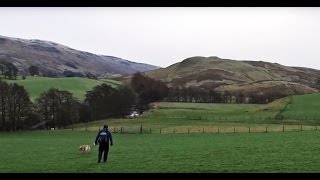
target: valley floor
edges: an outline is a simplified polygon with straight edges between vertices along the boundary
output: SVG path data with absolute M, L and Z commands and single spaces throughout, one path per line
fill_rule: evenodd
M 0 133 L 0 163 L 0 172 L 97 172 L 132 172 L 136 173 L 149 172 L 320 172 L 320 156 L 318 156 L 320 131 L 310 131 L 281 133 L 275 132 L 271 133 L 215 134 L 113 134 L 114 144 L 110 149 L 109 158 L 107 164 L 97 164 L 97 147 L 93 145 L 92 150 L 89 154 L 81 154 L 77 148 L 83 144 L 92 144 L 95 138 L 96 132 L 58 131 L 45 131 L 10 133 Z

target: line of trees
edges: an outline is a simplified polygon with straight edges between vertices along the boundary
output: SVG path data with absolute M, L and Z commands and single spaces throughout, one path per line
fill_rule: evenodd
M 9 80 L 16 79 L 17 79 L 18 69 L 15 65 L 9 62 L 4 61 L 0 61 L 0 69 L 1 75 L 3 75 L 5 79 L 11 79 Z
M 228 91 L 223 91 L 223 92 L 212 90 L 206 90 L 195 87 L 190 87 L 184 88 L 186 87 L 180 88 L 177 87 L 173 88 L 169 88 L 168 96 L 164 98 L 164 101 L 173 102 L 185 102 L 208 103 L 245 103 L 260 104 L 264 104 L 286 96 L 285 94 L 280 94 L 282 93 L 277 91 L 269 92 L 262 93 L 260 92 L 247 94 L 241 93 L 232 93 Z
M 139 72 L 134 74 L 131 80 L 131 86 L 135 93 L 136 93 L 137 99 L 137 103 L 136 101 L 137 106 L 137 110 L 141 113 L 149 108 L 148 105 L 149 103 L 162 100 L 163 99 L 168 96 L 169 90 L 169 89 L 165 83 L 159 80 L 155 80 Z
M 132 78 L 131 83 L 132 88 L 135 92 L 138 100 L 137 106 L 140 111 L 140 113 L 148 109 L 148 104 L 156 101 L 181 102 L 211 103 L 241 103 L 264 104 L 286 96 L 287 95 L 275 89 L 264 92 L 260 92 L 247 94 L 241 92 L 239 93 L 234 93 L 227 91 L 223 91 L 207 90 L 196 87 L 174 87 L 168 88 L 166 84 L 159 80 L 155 80 L 151 78 L 146 76 L 142 73 L 135 73 Z
M 36 99 L 34 103 L 30 101 L 30 96 L 23 86 L 20 86 L 15 83 L 11 84 L 0 80 L 0 114 L 1 116 L 0 131 L 16 131 L 24 129 L 30 129 L 30 127 L 37 127 L 38 123 L 40 127 L 47 128 L 65 128 L 73 124 L 81 122 L 85 122 L 110 118 L 114 118 L 123 117 L 138 109 L 142 111 L 146 110 L 149 103 L 160 100 L 167 95 L 168 89 L 161 81 L 157 81 L 138 73 L 134 75 L 132 86 L 122 86 L 116 89 L 106 84 L 102 84 L 94 87 L 91 91 L 86 91 L 85 100 L 81 102 L 73 96 L 70 92 L 53 88 L 43 93 Z M 36 68 L 32 67 L 29 73 L 34 75 L 38 73 Z
M 42 125 L 41 127 L 48 129 L 53 127 L 56 128 L 65 128 L 76 123 L 110 118 L 123 117 L 131 112 L 134 104 L 136 100 L 134 92 L 131 88 L 124 86 L 117 89 L 111 87 L 110 85 L 104 84 L 94 87 L 93 90 L 87 92 L 84 102 L 81 102 L 74 97 L 70 92 L 53 88 L 41 94 L 39 98 L 36 99 L 35 103 L 31 102 L 29 95 L 25 88 L 16 84 L 8 84 L 7 82 L 0 80 L 0 131 L 17 131 L 25 129 L 29 129 L 33 126 L 38 124 Z
M 53 88 L 41 94 L 39 98 L 36 100 L 40 117 L 42 121 L 48 122 L 47 125 L 49 127 L 57 127 L 65 128 L 69 125 L 78 122 L 79 116 L 79 111 L 78 113 L 79 105 L 80 104 L 78 101 L 71 93 L 67 91 L 63 91 L 56 89 Z
M 23 86 L 20 86 L 16 84 L 9 84 L 1 80 L 0 81 L 0 112 L 1 118 L 0 129 L 4 131 L 5 130 L 11 130 L 16 131 L 22 129 L 24 129 L 26 125 L 30 124 L 30 122 L 34 114 L 34 107 L 31 101 L 28 93 Z
M 104 84 L 96 86 L 92 90 L 87 92 L 84 103 L 82 108 L 88 109 L 87 112 L 87 117 L 82 119 L 93 120 L 97 120 L 104 119 L 112 117 L 123 117 L 132 111 L 132 108 L 136 101 L 135 96 L 133 90 L 126 86 L 121 87 L 118 89 L 112 88 L 110 85 Z
M 208 91 L 203 90 L 203 89 L 191 87 L 185 88 L 181 88 L 175 87 L 177 88 L 170 88 L 169 91 L 168 95 L 165 99 L 165 101 L 174 102 L 195 102 L 199 103 L 203 102 L 210 103 L 208 102 L 215 103 L 223 103 L 229 101 L 229 95 L 227 94 L 224 95 L 218 92 L 212 90 Z

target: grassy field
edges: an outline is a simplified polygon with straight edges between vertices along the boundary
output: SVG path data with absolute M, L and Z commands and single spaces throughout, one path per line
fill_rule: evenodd
M 289 104 L 286 111 L 283 114 L 285 118 L 297 120 L 302 119 L 306 121 L 311 121 L 315 120 L 320 122 L 320 110 L 319 112 L 320 106 L 320 93 L 313 93 L 315 94 L 310 94 L 298 96 L 293 96 L 292 99 L 292 104 Z
M 252 104 L 217 104 L 195 103 L 172 103 L 164 102 L 154 103 L 152 109 L 137 118 L 131 119 L 109 119 L 98 121 L 90 122 L 86 124 L 79 124 L 74 126 L 75 129 L 83 131 L 86 130 L 97 130 L 104 124 L 108 124 L 114 132 L 122 131 L 124 133 L 140 133 L 141 131 L 144 133 L 172 133 L 224 133 L 257 132 L 276 132 L 289 131 L 316 130 L 320 125 L 320 121 L 314 120 L 298 119 L 275 119 L 276 114 L 289 102 L 290 98 L 288 97 L 264 105 Z M 297 106 L 294 112 L 303 112 L 302 106 Z M 307 95 L 304 97 L 315 96 L 320 96 L 320 94 L 315 94 L 311 95 Z M 296 101 L 295 99 L 292 105 L 294 105 Z M 298 96 L 294 98 L 302 98 Z M 313 111 L 316 112 L 316 107 Z M 142 124 L 142 130 L 140 129 Z
M 20 76 L 17 80 L 5 80 L 11 83 L 16 83 L 20 85 L 23 85 L 29 93 L 31 97 L 32 101 L 33 101 L 38 97 L 39 97 L 42 92 L 46 91 L 51 88 L 56 88 L 60 90 L 66 90 L 72 93 L 76 97 L 80 100 L 83 100 L 86 93 L 86 91 L 90 90 L 95 86 L 99 85 L 103 83 L 107 83 L 113 87 L 116 87 L 120 84 L 116 81 L 104 79 L 102 80 L 96 80 L 84 78 L 75 77 L 65 78 L 55 78 L 41 77 L 37 77 L 27 76 L 26 80 L 22 80 Z
M 155 118 L 170 118 L 183 117 L 184 119 L 197 120 L 204 120 L 212 122 L 239 122 L 246 123 L 244 122 L 253 123 L 262 123 L 267 122 L 268 119 L 272 119 L 282 106 L 280 104 L 278 108 L 270 109 L 266 111 L 262 111 L 265 105 L 251 104 L 222 104 L 200 103 L 168 103 L 162 102 L 155 105 L 156 109 L 150 112 L 148 116 Z
M 133 119 L 109 119 L 101 121 L 90 122 L 87 126 L 92 127 L 96 129 L 104 123 L 108 124 L 113 127 L 118 127 L 139 128 L 141 124 L 148 128 L 153 128 L 159 130 L 159 128 L 178 128 L 187 130 L 189 128 L 201 128 L 211 126 L 231 127 L 236 126 L 245 126 L 245 127 L 257 125 L 272 124 L 279 124 L 281 123 L 273 118 L 281 108 L 283 108 L 285 100 L 280 100 L 267 105 L 245 104 L 217 104 L 195 103 L 172 103 L 162 102 L 153 104 L 154 108 L 146 112 L 140 117 Z M 84 127 L 84 124 L 80 124 L 74 127 Z
M 1 133 L 0 136 L 0 163 L 0 172 L 121 172 L 197 172 L 320 172 L 320 156 L 318 155 L 320 131 L 312 131 L 277 133 L 228 134 L 144 134 L 140 135 L 132 134 L 113 134 L 114 144 L 110 149 L 109 158 L 107 164 L 97 164 L 97 147 L 93 147 L 92 151 L 88 154 L 82 154 L 78 151 L 78 147 L 83 144 L 92 144 L 97 132 L 46 131 L 48 132 L 35 132 Z
M 292 97 L 292 102 L 282 114 L 286 119 L 280 120 L 274 118 L 290 101 L 290 97 L 284 98 L 265 105 L 249 104 L 217 104 L 195 103 L 170 103 L 164 102 L 154 103 L 152 109 L 137 118 L 131 119 L 109 119 L 74 125 L 74 130 L 38 131 L 30 132 L 0 133 L 0 172 L 121 172 L 240 172 L 320 172 L 320 158 L 318 154 L 320 133 L 317 126 L 320 121 L 320 93 Z M 105 80 L 97 81 L 79 78 L 44 79 L 35 77 L 29 77 L 25 80 L 12 81 L 19 83 L 26 83 L 27 90 L 32 92 L 34 97 L 40 93 L 40 89 L 52 85 L 59 89 L 68 88 L 74 90 L 77 97 L 83 96 L 87 88 L 92 88 L 95 84 L 107 81 L 117 87 L 117 82 Z M 114 145 L 110 150 L 108 164 L 97 164 L 97 147 L 93 147 L 92 152 L 83 155 L 79 152 L 78 147 L 83 144 L 92 144 L 97 132 L 103 124 L 108 124 L 114 136 Z M 143 134 L 139 133 L 142 124 Z M 269 133 L 264 133 L 267 127 Z M 120 129 L 124 132 L 119 134 Z M 303 118 L 305 116 L 313 118 Z M 319 117 L 319 120 L 313 117 Z

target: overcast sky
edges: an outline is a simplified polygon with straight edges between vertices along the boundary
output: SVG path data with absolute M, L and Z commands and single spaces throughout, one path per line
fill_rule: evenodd
M 199 8 L 178 8 L 170 7 L 162 8 L 158 7 L 140 8 L 135 7 L 119 8 L 112 7 L 88 8 L 7 8 L 1 7 L 0 12 L 0 35 L 30 39 L 38 39 L 56 42 L 76 49 L 103 55 L 110 55 L 134 61 L 165 67 L 192 56 L 217 56 L 221 58 L 240 60 L 259 60 L 279 63 L 284 65 L 309 67 L 320 69 L 320 8 L 313 7 L 307 8 L 266 8 L 230 8 L 207 7 Z

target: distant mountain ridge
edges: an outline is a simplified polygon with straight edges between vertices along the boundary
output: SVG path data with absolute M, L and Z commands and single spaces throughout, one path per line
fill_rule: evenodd
M 52 73 L 62 77 L 65 72 L 71 72 L 83 74 L 90 73 L 99 76 L 117 76 L 129 74 L 132 74 L 139 71 L 143 72 L 159 68 L 159 67 L 147 64 L 139 63 L 112 56 L 98 55 L 92 53 L 76 50 L 71 48 L 54 42 L 31 39 L 31 40 L 1 36 L 0 37 L 0 61 L 6 61 L 11 62 L 18 67 L 20 73 L 27 73 L 27 68 L 31 65 L 35 65 L 39 67 L 41 73 Z
M 315 69 L 300 67 L 292 67 L 281 65 L 277 63 L 273 63 L 260 61 L 243 61 L 227 59 L 222 59 L 216 56 L 206 57 L 197 56 L 188 58 L 178 63 L 176 63 L 166 68 L 162 68 L 144 73 L 149 77 L 166 82 L 169 87 L 197 87 L 208 90 L 227 91 L 235 93 L 244 93 L 248 94 L 253 93 L 260 93 L 276 91 L 286 95 L 295 94 L 303 94 L 317 92 L 320 86 L 320 71 Z

